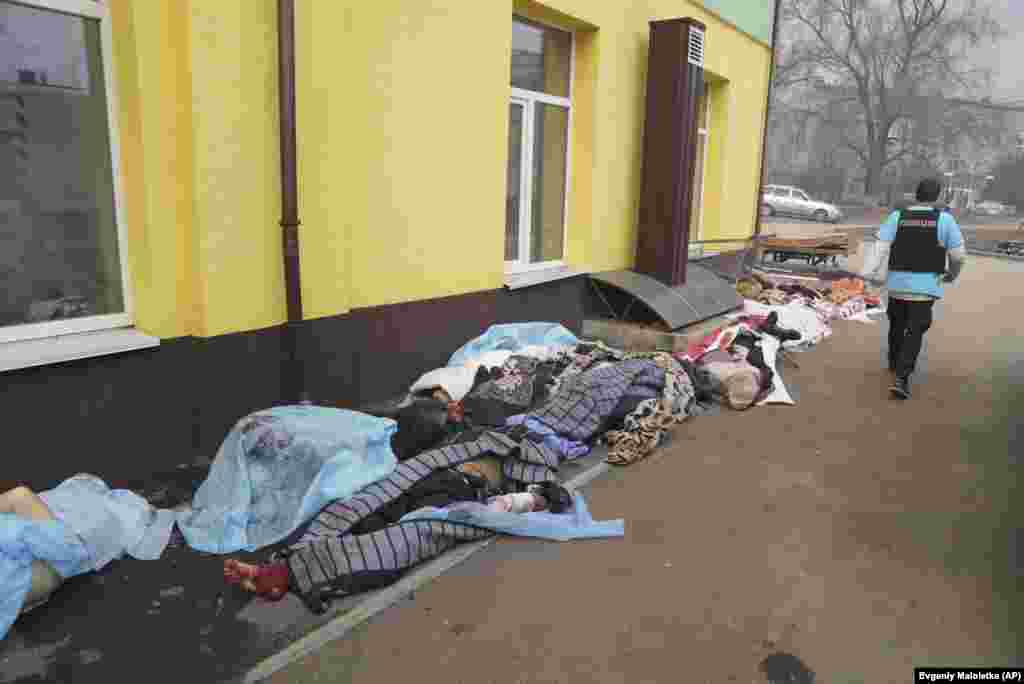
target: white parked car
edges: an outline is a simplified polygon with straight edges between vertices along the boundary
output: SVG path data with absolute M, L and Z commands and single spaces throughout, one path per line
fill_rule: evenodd
M 842 211 L 832 204 L 812 199 L 805 191 L 791 186 L 773 185 L 766 185 L 762 195 L 761 204 L 762 216 L 773 216 L 778 215 L 812 219 L 823 222 L 839 222 L 843 217 Z

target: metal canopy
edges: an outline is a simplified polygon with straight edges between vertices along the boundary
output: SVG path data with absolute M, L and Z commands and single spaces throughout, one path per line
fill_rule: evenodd
M 709 319 L 742 306 L 742 299 L 736 291 L 734 285 L 706 268 L 691 262 L 687 267 L 687 282 L 681 286 L 670 287 L 649 276 L 627 270 L 607 271 L 589 275 L 592 283 L 612 287 L 627 294 L 650 309 L 673 330 Z M 616 317 L 624 317 L 628 312 L 628 306 L 626 311 L 620 314 L 613 311 Z

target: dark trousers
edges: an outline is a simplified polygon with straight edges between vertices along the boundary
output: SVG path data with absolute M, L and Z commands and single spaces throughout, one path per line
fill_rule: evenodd
M 933 323 L 933 301 L 911 301 L 889 298 L 887 314 L 890 322 L 889 335 L 889 363 L 900 377 L 909 376 L 915 369 L 917 360 L 921 350 L 924 336 Z

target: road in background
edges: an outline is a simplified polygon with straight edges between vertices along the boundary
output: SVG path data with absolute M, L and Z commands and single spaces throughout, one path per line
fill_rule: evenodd
M 802 219 L 776 216 L 762 218 L 762 225 L 794 224 L 824 226 L 843 226 L 876 225 L 885 218 L 887 212 L 876 209 L 859 209 L 843 208 L 844 218 L 838 223 L 825 223 Z M 1004 227 L 1008 229 L 1017 229 L 1024 220 L 1024 216 L 958 215 L 957 220 L 964 227 L 976 226 L 983 227 Z M 1024 228 L 1020 232 L 1024 236 Z
M 831 224 L 787 218 L 764 218 L 762 225 L 762 233 L 768 235 L 777 235 L 781 237 L 809 238 L 832 232 L 840 231 L 848 233 L 853 241 L 872 237 L 883 217 L 879 211 L 871 214 L 864 212 L 857 216 L 849 217 L 837 224 Z M 970 251 L 997 252 L 999 243 L 1007 241 L 1024 241 L 1024 227 L 1016 223 L 1008 223 L 1006 217 L 959 217 L 959 220 L 967 247 Z

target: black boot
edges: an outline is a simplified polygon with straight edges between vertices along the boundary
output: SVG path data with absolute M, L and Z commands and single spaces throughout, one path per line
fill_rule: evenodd
M 794 330 L 782 328 L 777 325 L 778 321 L 778 312 L 772 311 L 768 316 L 766 321 L 760 328 L 760 332 L 770 335 L 777 338 L 782 342 L 791 341 L 796 341 L 801 339 L 801 334 Z
M 911 398 L 910 379 L 908 375 L 906 375 L 897 377 L 890 389 L 890 394 L 895 398 L 905 400 Z

